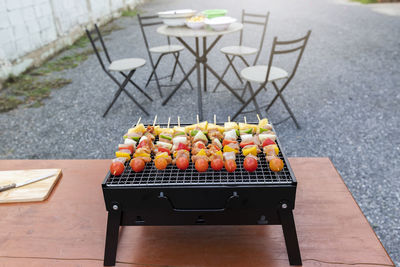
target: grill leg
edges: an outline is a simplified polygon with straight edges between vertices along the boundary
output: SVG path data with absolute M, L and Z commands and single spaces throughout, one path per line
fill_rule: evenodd
M 295 225 L 292 210 L 286 206 L 286 208 L 280 208 L 278 212 L 281 220 L 287 251 L 290 264 L 291 265 L 302 265 L 302 262 L 299 248 Z
M 114 266 L 116 262 L 116 256 L 118 243 L 119 231 L 121 216 L 121 212 L 119 211 L 110 211 L 108 214 L 107 230 L 105 247 L 104 262 L 104 266 Z

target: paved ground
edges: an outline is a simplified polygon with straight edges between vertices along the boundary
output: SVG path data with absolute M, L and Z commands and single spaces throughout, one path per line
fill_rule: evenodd
M 224 7 L 229 9 L 229 15 L 239 18 L 240 10 L 245 8 L 253 12 L 271 11 L 271 15 L 266 44 L 260 63 L 266 63 L 272 37 L 277 35 L 283 39 L 296 38 L 312 28 L 312 35 L 297 74 L 285 94 L 302 127 L 299 131 L 290 120 L 275 127 L 289 156 L 330 157 L 389 253 L 396 263 L 400 264 L 400 165 L 400 68 L 400 18 L 373 12 L 370 8 L 359 5 L 345 5 L 329 0 L 234 1 L 214 2 L 178 0 L 165 1 L 155 0 L 144 5 L 141 10 L 148 14 L 162 10 L 188 7 L 200 10 L 210 8 Z M 126 97 L 121 97 L 105 119 L 101 117 L 116 88 L 101 70 L 95 57 L 91 57 L 77 68 L 61 73 L 66 78 L 72 79 L 73 83 L 53 93 L 43 107 L 34 109 L 20 109 L 0 115 L 0 158 L 111 158 L 120 137 L 141 115 L 143 121 L 151 121 L 156 113 L 162 122 L 169 116 L 181 115 L 183 121 L 192 122 L 197 112 L 195 94 L 186 86 L 163 108 L 154 83 L 147 90 L 154 99 L 152 103 L 135 90 L 130 89 L 151 114 L 148 118 Z M 143 41 L 136 20 L 132 18 L 123 18 L 113 22 L 125 28 L 110 35 L 105 39 L 113 58 L 132 57 L 146 57 Z M 234 97 L 221 87 L 217 93 L 207 92 L 204 96 L 205 117 L 210 120 L 215 112 L 222 121 L 240 107 Z M 237 41 L 237 35 L 225 36 L 213 51 L 208 63 L 221 72 L 226 60 L 217 52 L 220 47 Z M 280 103 L 273 107 L 268 116 L 273 122 L 287 116 Z M 136 77 L 138 83 L 143 85 L 149 72 L 149 66 L 138 71 Z M 148 32 L 153 45 L 165 41 L 153 31 Z M 192 64 L 193 58 L 186 51 L 182 56 L 186 69 Z M 166 60 L 161 67 L 161 73 L 168 74 L 171 70 L 171 60 Z M 245 38 L 251 43 L 259 37 L 256 31 L 251 30 Z M 271 99 L 270 91 L 260 96 L 260 102 Z M 227 79 L 229 83 L 239 86 L 232 73 Z M 289 59 L 283 59 L 279 66 L 285 66 Z M 210 77 L 209 84 L 215 84 L 216 80 Z M 254 114 L 248 114 L 248 119 L 255 119 Z M 165 95 L 172 89 L 164 89 Z

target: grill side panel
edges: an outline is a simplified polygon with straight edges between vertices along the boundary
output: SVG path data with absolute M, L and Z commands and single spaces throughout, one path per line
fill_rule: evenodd
M 240 224 L 245 225 L 268 224 L 280 224 L 277 211 L 283 203 L 287 204 L 289 209 L 293 209 L 294 205 L 296 186 L 271 186 L 267 187 L 233 187 L 213 188 L 203 187 L 181 188 L 122 188 L 104 189 L 107 210 L 111 212 L 113 204 L 118 204 L 122 213 L 121 225 L 193 225 L 197 224 L 218 225 L 227 225 Z

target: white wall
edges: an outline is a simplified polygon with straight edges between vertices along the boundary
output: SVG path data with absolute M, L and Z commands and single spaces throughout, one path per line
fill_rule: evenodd
M 101 24 L 107 22 L 112 18 L 120 15 L 120 11 L 128 7 L 133 8 L 140 0 L 0 0 L 0 81 L 6 79 L 10 74 L 17 75 L 32 66 L 38 64 L 64 47 L 71 44 L 84 33 L 84 27 L 95 22 Z

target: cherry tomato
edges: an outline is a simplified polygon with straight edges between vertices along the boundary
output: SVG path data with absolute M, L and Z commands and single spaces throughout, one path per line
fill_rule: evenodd
M 203 172 L 207 171 L 208 167 L 208 163 L 207 160 L 201 158 L 199 159 L 195 162 L 195 167 L 198 172 Z
M 115 176 L 118 176 L 122 174 L 124 170 L 124 164 L 121 162 L 115 161 L 117 162 L 113 162 L 110 167 L 110 173 Z
M 153 162 L 155 163 L 155 167 L 160 170 L 164 170 L 167 166 L 167 162 L 165 158 L 158 158 Z
M 274 158 L 269 162 L 269 166 L 272 171 L 277 172 L 281 171 L 283 169 L 284 165 L 283 161 L 279 158 Z
M 274 141 L 269 138 L 266 138 L 262 144 L 262 147 L 264 147 L 268 145 L 272 145 L 276 144 Z
M 244 163 L 244 167 L 248 172 L 252 172 L 256 170 L 258 165 L 257 160 L 255 158 L 251 157 L 247 157 L 246 159 L 245 157 Z
M 229 172 L 233 172 L 235 171 L 237 166 L 235 161 L 232 159 L 228 160 L 225 163 L 225 169 Z
M 130 161 L 130 165 L 133 171 L 135 172 L 139 172 L 143 171 L 144 167 L 145 169 L 145 164 L 144 160 L 136 158 L 135 158 Z
M 222 169 L 224 164 L 223 161 L 219 158 L 215 159 L 211 161 L 211 166 L 213 170 L 218 171 Z
M 186 170 L 188 168 L 189 164 L 189 162 L 187 158 L 183 157 L 179 157 L 176 161 L 176 166 L 181 170 Z

